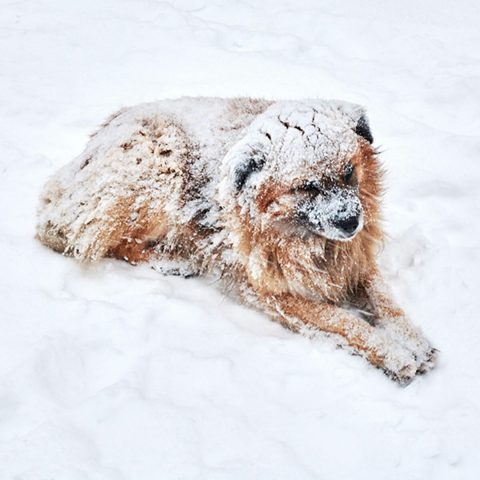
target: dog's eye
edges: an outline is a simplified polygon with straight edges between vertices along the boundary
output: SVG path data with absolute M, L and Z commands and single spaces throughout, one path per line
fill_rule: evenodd
M 354 168 L 352 164 L 348 164 L 345 168 L 343 178 L 346 184 L 352 184 L 354 179 Z
M 320 192 L 320 188 L 318 184 L 314 182 L 307 182 L 296 189 L 299 191 L 312 194 L 319 194 Z

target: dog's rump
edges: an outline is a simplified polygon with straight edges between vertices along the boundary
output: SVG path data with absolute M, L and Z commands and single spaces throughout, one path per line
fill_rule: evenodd
M 123 242 L 147 242 L 165 235 L 171 223 L 175 221 L 174 214 L 178 210 L 185 165 L 191 152 L 189 140 L 175 122 L 165 115 L 142 112 L 139 108 L 119 112 L 108 119 L 99 131 L 93 135 L 84 152 L 75 160 L 63 168 L 47 183 L 42 196 L 37 234 L 42 242 L 56 250 L 84 261 L 93 261 L 100 258 Z

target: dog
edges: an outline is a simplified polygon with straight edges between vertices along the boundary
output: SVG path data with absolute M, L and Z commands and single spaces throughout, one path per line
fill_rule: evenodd
M 225 290 L 292 330 L 309 335 L 324 334 L 364 358 L 403 385 L 435 366 L 436 351 L 393 301 L 383 281 L 375 258 L 383 238 L 380 217 L 380 198 L 382 191 L 382 171 L 365 111 L 361 106 L 339 101 L 310 99 L 294 101 L 274 101 L 246 98 L 182 98 L 139 105 L 116 112 L 93 134 L 83 153 L 47 181 L 41 200 L 36 237 L 48 247 L 84 262 L 94 262 L 104 257 L 114 257 L 135 264 L 146 261 L 162 273 L 189 276 L 206 275 L 218 279 Z

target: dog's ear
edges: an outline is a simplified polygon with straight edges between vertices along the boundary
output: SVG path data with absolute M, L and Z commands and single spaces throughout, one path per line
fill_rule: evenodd
M 369 124 L 365 116 L 363 114 L 358 120 L 355 129 L 355 133 L 362 137 L 366 140 L 371 144 L 372 144 L 374 140 L 371 132 Z
M 236 167 L 234 173 L 234 183 L 235 187 L 238 191 L 242 190 L 249 177 L 253 174 L 252 173 L 260 171 L 263 167 L 265 163 L 264 157 L 257 152 L 255 152 L 249 156 Z

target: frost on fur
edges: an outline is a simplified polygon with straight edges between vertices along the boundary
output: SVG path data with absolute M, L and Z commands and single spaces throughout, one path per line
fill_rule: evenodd
M 113 114 L 91 138 L 83 154 L 62 169 L 46 184 L 39 211 L 38 238 L 51 248 L 84 261 L 95 261 L 108 255 L 134 263 L 146 261 L 162 273 L 175 273 L 186 276 L 205 274 L 220 278 L 225 288 L 293 330 L 326 333 L 402 382 L 432 367 L 435 351 L 383 291 L 374 256 L 383 237 L 379 221 L 380 169 L 365 111 L 361 107 L 338 101 L 307 100 L 274 102 L 251 99 L 186 98 L 136 106 Z M 366 318 L 352 312 L 367 312 Z

